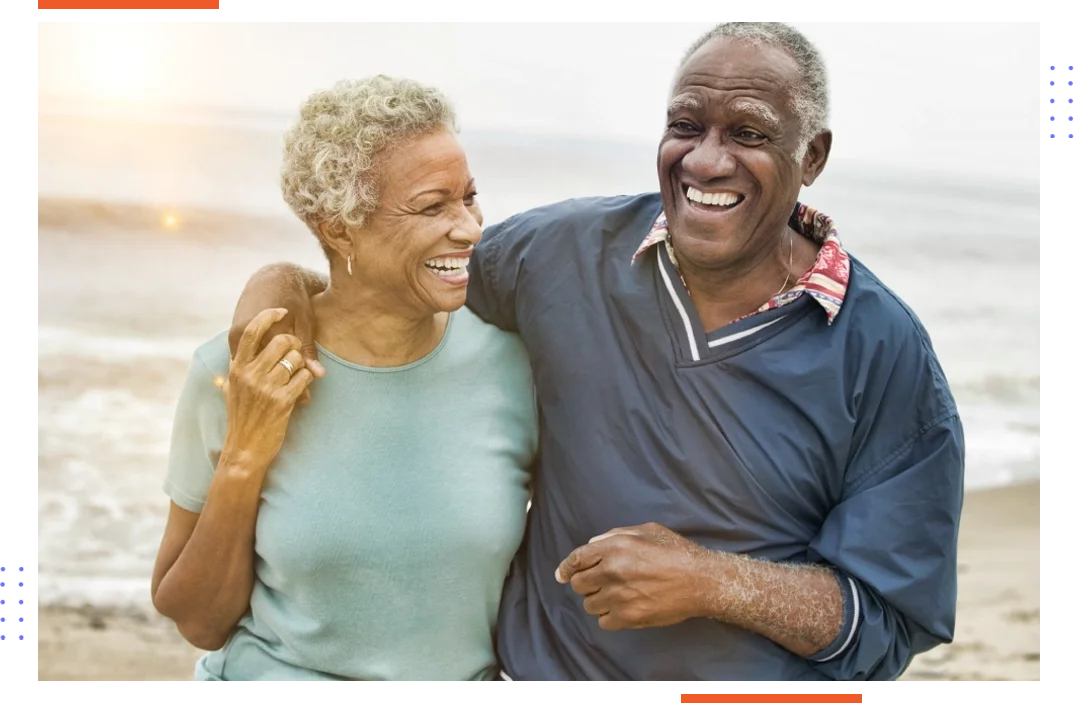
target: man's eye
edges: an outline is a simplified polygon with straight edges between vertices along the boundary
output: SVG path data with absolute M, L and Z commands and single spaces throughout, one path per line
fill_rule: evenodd
M 465 207 L 470 207 L 474 205 L 477 196 L 476 192 L 467 194 L 464 200 Z
M 743 139 L 750 141 L 756 141 L 764 139 L 764 136 L 757 132 L 753 130 L 743 130 L 739 132 L 739 136 Z
M 670 130 L 678 134 L 692 134 L 697 132 L 697 128 L 692 124 L 682 120 L 673 122 L 669 126 Z
M 442 212 L 443 206 L 440 204 L 436 204 L 423 209 L 422 214 L 429 216 L 434 216 L 438 215 Z

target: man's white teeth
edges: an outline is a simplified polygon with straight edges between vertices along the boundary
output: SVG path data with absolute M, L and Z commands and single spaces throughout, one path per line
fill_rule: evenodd
M 727 192 L 714 192 L 704 193 L 696 188 L 692 187 L 688 187 L 687 192 L 687 198 L 692 201 L 708 205 L 730 206 L 736 204 L 740 198 L 738 194 Z
M 425 261 L 425 266 L 438 275 L 457 275 L 465 271 L 470 258 L 462 258 L 448 257 L 446 258 L 437 258 Z

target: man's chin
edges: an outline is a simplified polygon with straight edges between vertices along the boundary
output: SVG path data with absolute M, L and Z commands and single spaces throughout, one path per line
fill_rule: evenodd
M 701 227 L 697 222 L 687 218 L 676 218 L 676 222 L 669 219 L 669 230 L 672 234 L 674 247 L 677 251 L 684 248 L 697 249 L 703 249 L 720 248 L 728 243 L 731 237 L 731 228 L 708 224 Z
M 708 228 L 700 231 L 695 227 L 684 226 L 677 229 L 671 226 L 674 233 L 673 244 L 676 257 L 680 265 L 685 262 L 698 269 L 719 268 L 735 258 L 740 249 L 735 244 L 732 237 L 722 232 Z

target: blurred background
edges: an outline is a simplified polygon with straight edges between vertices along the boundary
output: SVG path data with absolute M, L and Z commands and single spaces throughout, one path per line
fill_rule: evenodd
M 401 74 L 436 84 L 455 101 L 487 225 L 527 208 L 569 197 L 654 191 L 656 149 L 673 72 L 686 47 L 712 24 L 39 24 L 39 421 L 40 679 L 190 679 L 196 652 L 153 613 L 148 583 L 168 506 L 162 487 L 174 406 L 193 348 L 226 326 L 247 277 L 263 264 L 284 259 L 326 269 L 314 237 L 286 210 L 277 185 L 283 131 L 305 96 L 338 80 L 376 73 Z M 801 24 L 826 57 L 831 79 L 834 148 L 826 172 L 800 199 L 832 216 L 848 247 L 915 309 L 931 334 L 963 415 L 968 443 L 967 496 L 960 548 L 960 595 L 956 642 L 916 659 L 906 679 L 1039 679 L 1039 276 L 1038 27 L 1034 24 Z

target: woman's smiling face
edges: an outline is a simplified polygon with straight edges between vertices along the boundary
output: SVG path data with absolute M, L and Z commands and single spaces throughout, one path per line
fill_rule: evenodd
M 462 148 L 452 133 L 442 131 L 415 138 L 392 150 L 378 167 L 379 205 L 354 235 L 353 276 L 375 286 L 418 315 L 457 310 L 465 304 L 468 278 L 467 267 L 472 248 L 481 238 L 481 213 L 476 203 L 476 188 Z

